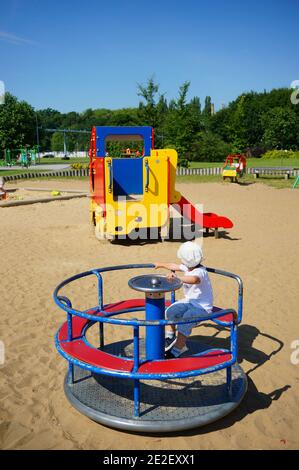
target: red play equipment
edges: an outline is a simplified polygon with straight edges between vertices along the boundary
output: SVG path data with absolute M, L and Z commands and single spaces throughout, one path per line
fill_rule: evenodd
M 246 169 L 246 158 L 244 155 L 235 153 L 236 154 L 231 154 L 227 156 L 223 169 L 222 173 L 223 179 L 230 178 L 231 181 L 236 182 L 238 178 L 238 177 L 242 177 L 245 173 Z
M 179 211 L 182 215 L 193 223 L 202 227 L 205 228 L 207 233 L 209 232 L 209 229 L 214 229 L 215 237 L 218 238 L 218 229 L 221 228 L 229 229 L 233 227 L 233 224 L 231 220 L 223 216 L 220 216 L 214 213 L 202 213 L 197 210 L 193 204 L 189 201 L 182 195 L 179 201 L 175 205 L 177 210 L 179 207 Z

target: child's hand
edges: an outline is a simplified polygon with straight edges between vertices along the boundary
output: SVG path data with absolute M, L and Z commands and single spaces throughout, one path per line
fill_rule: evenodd
M 169 280 L 172 280 L 178 277 L 173 273 L 169 273 L 167 276 L 168 281 Z
M 160 267 L 161 263 L 157 262 L 155 264 L 154 262 L 155 268 L 155 269 L 159 269 L 161 266 Z

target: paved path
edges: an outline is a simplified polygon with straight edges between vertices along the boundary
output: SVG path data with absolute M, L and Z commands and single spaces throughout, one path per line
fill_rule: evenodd
M 57 171 L 70 168 L 70 164 L 42 164 L 38 165 L 33 165 L 27 168 L 26 167 L 18 166 L 0 166 L 0 171 L 5 170 L 11 170 L 9 171 L 16 170 L 22 170 L 26 171 L 39 170 L 46 170 L 53 171 L 57 170 Z

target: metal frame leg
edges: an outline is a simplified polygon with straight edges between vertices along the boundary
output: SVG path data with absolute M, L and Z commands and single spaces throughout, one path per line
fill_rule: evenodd
M 70 384 L 74 384 L 74 368 L 73 364 L 69 362 L 68 373 L 68 383 Z
M 226 368 L 226 381 L 227 391 L 230 397 L 232 394 L 232 366 L 230 366 Z
M 134 415 L 135 417 L 139 417 L 140 413 L 140 382 L 138 379 L 134 379 Z
M 99 336 L 100 348 L 101 350 L 104 346 L 104 326 L 103 322 L 100 322 L 99 325 Z

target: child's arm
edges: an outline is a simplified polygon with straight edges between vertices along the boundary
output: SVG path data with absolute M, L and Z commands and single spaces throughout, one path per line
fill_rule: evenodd
M 200 277 L 196 276 L 182 276 L 178 278 L 184 283 L 187 284 L 199 284 L 201 281 Z
M 183 283 L 188 284 L 198 284 L 202 281 L 201 280 L 199 276 L 177 276 L 173 273 L 172 273 L 167 276 L 169 278 L 176 278 L 180 279 Z
M 173 263 L 164 263 L 156 262 L 155 265 L 155 269 L 157 269 L 162 268 L 167 269 L 171 271 L 178 271 L 182 272 L 181 266 Z

